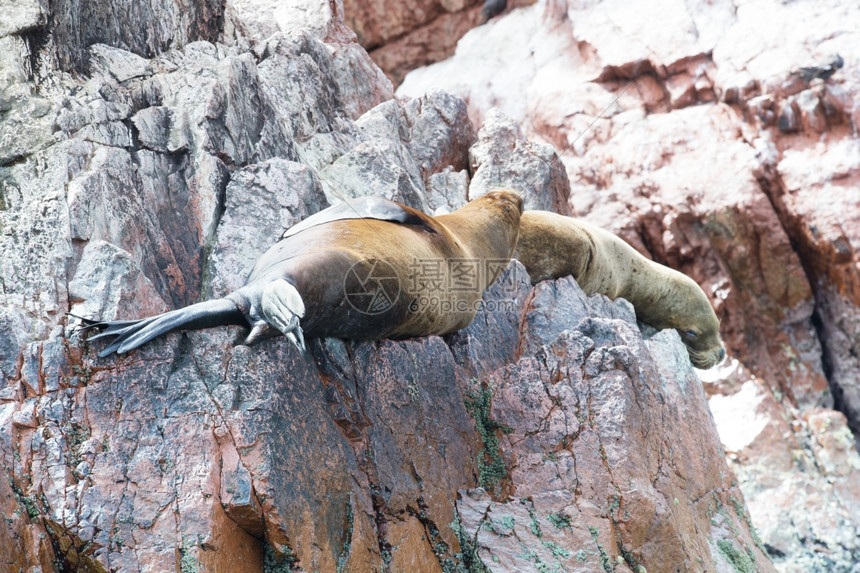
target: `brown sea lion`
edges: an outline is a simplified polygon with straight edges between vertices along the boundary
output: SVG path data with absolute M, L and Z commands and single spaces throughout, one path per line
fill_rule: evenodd
M 473 319 L 485 288 L 496 278 L 512 255 L 517 239 L 523 199 L 511 191 L 498 191 L 479 197 L 451 214 L 434 217 L 378 197 L 362 197 L 325 210 L 288 229 L 279 241 L 260 257 L 243 287 L 221 299 L 207 301 L 145 319 L 131 321 L 87 322 L 104 330 L 89 340 L 114 337 L 98 355 L 123 354 L 169 331 L 233 324 L 252 328 L 245 342 L 249 343 L 278 330 L 304 351 L 304 337 L 335 337 L 358 340 L 412 337 L 448 333 L 466 327 Z
M 692 364 L 698 368 L 710 368 L 723 359 L 725 352 L 719 333 L 720 322 L 701 288 L 686 275 L 647 259 L 614 234 L 577 219 L 543 211 L 526 211 L 521 217 L 520 236 L 514 256 L 523 263 L 534 283 L 571 274 L 586 294 L 600 293 L 612 298 L 623 297 L 633 304 L 638 320 L 659 329 L 670 328 L 677 330 L 687 348 Z

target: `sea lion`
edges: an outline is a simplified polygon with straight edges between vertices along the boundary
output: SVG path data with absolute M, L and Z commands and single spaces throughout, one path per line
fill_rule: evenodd
M 720 322 L 701 288 L 686 275 L 647 259 L 614 234 L 577 219 L 543 211 L 526 211 L 520 219 L 520 235 L 514 257 L 521 261 L 529 273 L 532 283 L 572 275 L 586 294 L 600 293 L 612 298 L 623 297 L 633 304 L 638 320 L 659 329 L 672 328 L 678 331 L 694 366 L 704 369 L 710 368 L 723 359 L 725 352 L 719 333 Z
M 221 299 L 203 302 L 148 318 L 131 321 L 87 321 L 88 326 L 104 329 L 90 340 L 113 336 L 110 344 L 99 353 L 100 357 L 128 352 L 160 335 L 176 329 L 193 329 L 232 324 L 251 328 L 246 344 L 279 331 L 304 352 L 304 337 L 334 337 L 357 340 L 413 337 L 448 333 L 464 328 L 473 320 L 484 290 L 505 267 L 484 263 L 509 260 L 516 244 L 522 207 L 520 195 L 510 191 L 495 191 L 476 199 L 450 214 L 432 217 L 411 208 L 376 197 L 359 198 L 322 211 L 286 231 L 280 240 L 259 258 L 243 287 Z

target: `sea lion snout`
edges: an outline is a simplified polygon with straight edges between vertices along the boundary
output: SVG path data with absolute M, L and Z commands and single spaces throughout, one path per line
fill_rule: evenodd
M 719 321 L 708 305 L 707 312 L 699 322 L 708 324 L 697 337 L 691 337 L 692 332 L 679 329 L 682 341 L 687 348 L 691 362 L 696 368 L 703 369 L 711 368 L 722 361 L 726 354 L 724 346 L 719 333 Z
M 708 369 L 722 362 L 725 357 L 725 350 L 721 345 L 717 348 L 712 347 L 705 350 L 699 350 L 687 344 L 687 349 L 690 360 L 694 367 L 701 369 Z

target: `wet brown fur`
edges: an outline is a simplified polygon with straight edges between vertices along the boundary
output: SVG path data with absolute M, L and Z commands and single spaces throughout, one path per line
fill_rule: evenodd
M 285 278 L 295 285 L 304 300 L 306 315 L 301 321 L 306 337 L 337 337 L 351 339 L 401 338 L 450 333 L 468 326 L 474 317 L 484 290 L 496 277 L 481 276 L 474 289 L 456 292 L 438 284 L 437 277 L 421 274 L 421 264 L 439 261 L 444 269 L 451 258 L 480 263 L 488 259 L 506 260 L 511 257 L 517 240 L 522 204 L 520 196 L 510 191 L 495 191 L 474 200 L 450 214 L 432 217 L 415 210 L 403 207 L 422 221 L 423 225 L 407 225 L 372 219 L 349 219 L 334 221 L 305 230 L 276 244 L 259 259 L 245 287 L 228 296 L 242 309 L 255 299 L 255 290 L 278 278 Z M 360 312 L 347 301 L 343 288 L 344 278 L 353 267 L 364 273 L 374 261 L 381 261 L 395 270 L 400 287 L 399 294 L 391 307 L 383 312 L 371 315 Z M 460 306 L 451 310 L 453 302 Z

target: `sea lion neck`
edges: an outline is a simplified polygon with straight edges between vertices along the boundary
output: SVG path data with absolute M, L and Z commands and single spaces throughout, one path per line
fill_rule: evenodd
M 436 217 L 436 220 L 444 225 L 456 235 L 465 234 L 473 238 L 465 244 L 474 257 L 480 259 L 509 259 L 513 253 L 519 233 L 520 218 L 522 214 L 522 199 L 516 192 L 505 190 L 491 192 L 475 199 L 452 213 Z M 482 240 L 473 240 L 479 236 Z

